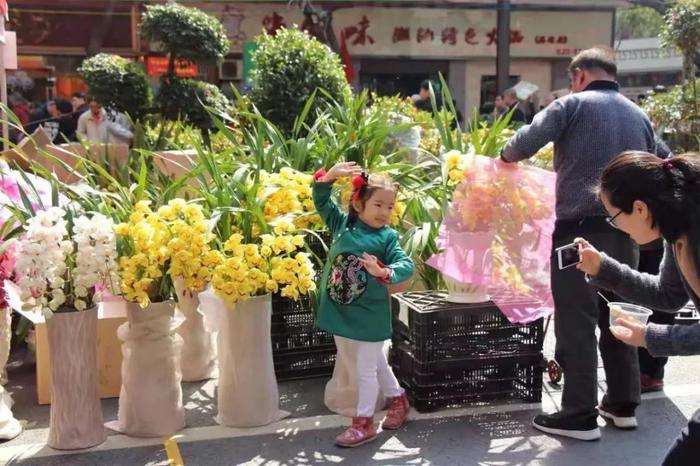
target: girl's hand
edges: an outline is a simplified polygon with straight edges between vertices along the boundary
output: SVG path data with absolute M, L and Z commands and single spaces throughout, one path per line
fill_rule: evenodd
M 376 257 L 365 252 L 359 260 L 366 270 L 372 275 L 378 278 L 386 278 L 391 273 L 390 269 L 380 266 Z
M 355 162 L 342 162 L 334 165 L 326 174 L 323 181 L 329 182 L 341 177 L 345 177 L 359 175 L 362 173 L 362 168 Z
M 590 276 L 594 277 L 599 273 L 601 264 L 601 253 L 583 238 L 576 238 L 574 241 L 579 247 L 580 262 L 576 266 L 576 268 L 586 273 Z
M 628 320 L 621 318 L 614 321 L 614 324 L 610 328 L 611 333 L 619 340 L 629 345 L 637 347 L 646 347 L 646 340 L 647 326 L 638 322 Z

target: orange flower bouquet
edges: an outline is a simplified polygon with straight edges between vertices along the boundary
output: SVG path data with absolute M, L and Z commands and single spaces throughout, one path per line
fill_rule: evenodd
M 448 299 L 461 302 L 481 302 L 507 295 L 510 302 L 514 296 L 531 298 L 540 303 L 549 301 L 549 263 L 554 214 L 554 196 L 555 174 L 538 168 L 505 163 L 483 156 L 470 154 L 463 163 L 463 178 L 457 185 L 441 226 L 438 242 L 440 252 L 429 259 L 428 264 L 437 269 L 443 274 L 450 293 Z

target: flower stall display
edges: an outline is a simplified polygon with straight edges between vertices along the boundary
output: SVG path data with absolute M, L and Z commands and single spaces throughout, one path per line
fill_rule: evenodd
M 199 295 L 209 323 L 218 330 L 219 381 L 217 422 L 228 426 L 247 427 L 263 425 L 276 421 L 287 414 L 279 410 L 279 395 L 272 357 L 271 330 L 271 293 L 278 293 L 285 298 L 296 299 L 315 290 L 315 271 L 309 254 L 302 251 L 305 243 L 304 238 L 290 220 L 279 219 L 271 232 L 256 236 L 233 233 L 221 246 L 222 262 L 215 267 L 210 288 Z
M 438 244 L 440 252 L 429 259 L 428 263 L 442 273 L 448 287 L 448 299 L 460 302 L 482 302 L 491 298 L 512 321 L 535 320 L 551 310 L 551 296 L 549 290 L 549 263 L 554 214 L 554 173 L 532 167 L 509 165 L 487 157 L 472 154 L 463 156 L 453 155 L 455 160 L 460 160 L 452 170 L 461 169 L 461 179 L 455 188 L 451 202 L 442 222 Z M 530 304 L 518 306 L 515 301 Z
M 177 298 L 177 307 L 184 316 L 184 320 L 177 331 L 183 340 L 181 359 L 182 381 L 187 382 L 199 381 L 217 377 L 216 347 L 213 333 L 205 328 L 203 316 L 199 308 L 198 294 L 210 282 L 214 266 L 220 262 L 220 254 L 209 245 L 215 237 L 210 231 L 208 220 L 204 215 L 201 204 L 187 203 L 182 199 L 175 199 L 158 209 L 158 214 L 169 230 L 170 236 L 167 246 L 171 257 L 169 273 L 172 278 Z
M 127 321 L 118 328 L 118 336 L 122 343 L 122 383 L 119 400 L 118 419 L 107 424 L 109 428 L 134 436 L 143 437 L 156 437 L 173 434 L 186 426 L 182 397 L 180 361 L 183 339 L 176 332 L 183 320 L 173 300 L 173 282 L 168 272 L 172 258 L 172 252 L 169 246 L 173 236 L 164 217 L 150 209 L 148 201 L 141 201 L 136 204 L 127 222 L 117 225 L 115 229 L 118 236 L 119 268 L 121 292 L 127 301 Z
M 111 219 L 99 214 L 78 216 L 69 209 L 51 207 L 44 211 L 37 211 L 24 225 L 25 234 L 17 241 L 17 255 L 14 269 L 22 310 L 43 313 L 46 319 L 49 349 L 51 356 L 51 412 L 48 445 L 58 449 L 80 449 L 96 445 L 106 440 L 97 386 L 97 304 L 101 298 L 99 289 L 106 288 L 113 294 L 118 292 L 116 239 Z

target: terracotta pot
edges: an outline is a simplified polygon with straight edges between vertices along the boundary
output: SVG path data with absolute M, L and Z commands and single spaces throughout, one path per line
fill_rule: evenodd
M 50 359 L 51 395 L 50 423 L 48 445 L 53 448 L 65 450 L 89 448 L 106 441 L 100 400 L 98 395 L 97 372 L 97 307 L 88 310 L 71 312 L 58 312 L 46 321 Z
M 185 427 L 185 417 L 182 398 L 180 363 L 180 355 L 182 347 L 182 338 L 175 332 L 182 321 L 182 316 L 176 310 L 174 301 L 149 304 L 146 309 L 141 309 L 136 303 L 128 303 L 127 312 L 128 321 L 118 328 L 118 335 L 122 343 L 122 383 L 119 400 L 118 420 L 107 424 L 110 428 L 135 437 L 157 437 L 171 435 Z
M 272 355 L 271 334 L 271 295 L 258 296 L 229 307 L 224 301 L 208 290 L 200 294 L 202 309 L 206 308 L 205 316 L 214 323 L 214 328 L 218 328 L 217 344 L 219 365 L 218 402 L 218 410 L 217 423 L 234 427 L 245 427 L 262 426 L 276 421 L 289 414 L 279 410 L 279 394 Z

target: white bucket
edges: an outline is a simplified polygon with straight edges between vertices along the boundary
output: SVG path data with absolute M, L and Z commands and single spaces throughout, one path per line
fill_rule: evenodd
M 448 295 L 445 299 L 450 302 L 459 303 L 479 303 L 491 301 L 487 289 L 485 286 L 471 283 L 464 283 L 456 281 L 446 275 L 442 275 L 447 287 Z

